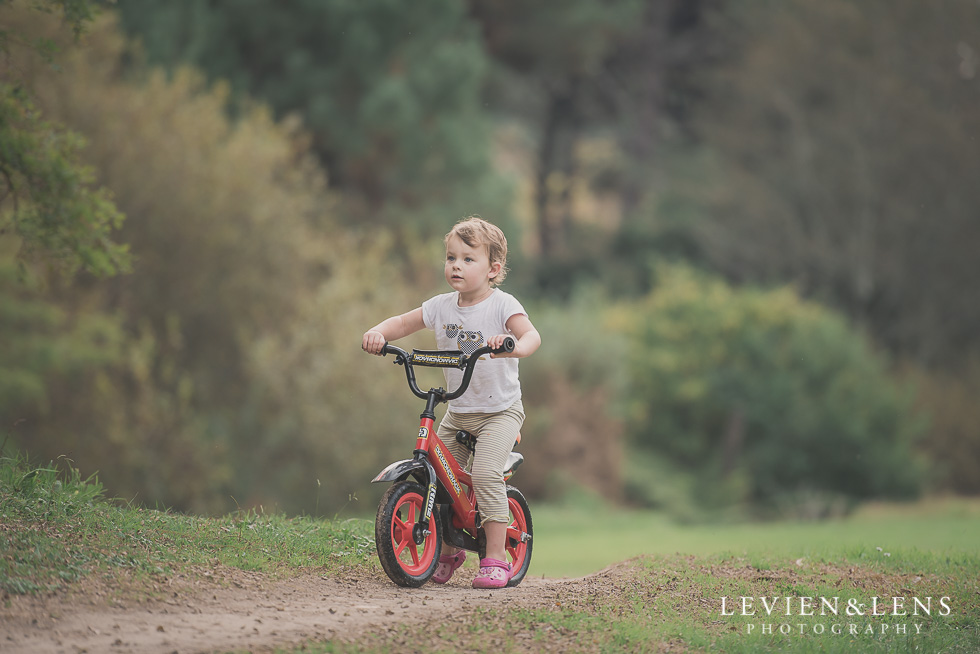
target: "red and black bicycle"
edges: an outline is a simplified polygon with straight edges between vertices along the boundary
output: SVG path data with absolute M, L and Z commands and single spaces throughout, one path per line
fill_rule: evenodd
M 483 355 L 513 351 L 516 342 L 509 337 L 498 351 L 483 347 L 468 355 L 460 351 L 407 351 L 386 343 L 381 355 L 395 354 L 395 364 L 404 366 L 409 386 L 414 394 L 425 401 L 413 458 L 392 463 L 374 478 L 372 482 L 394 482 L 381 498 L 376 518 L 375 533 L 377 551 L 383 568 L 391 580 L 400 586 L 419 587 L 428 581 L 437 569 L 443 542 L 458 548 L 477 552 L 482 559 L 486 556 L 486 540 L 480 521 L 469 472 L 454 459 L 434 430 L 436 405 L 458 398 L 466 391 L 477 363 Z M 507 586 L 517 586 L 526 575 L 531 560 L 533 528 L 528 504 L 519 489 L 508 485 L 506 491 L 509 508 L 509 519 L 505 547 L 513 572 Z M 460 387 L 451 392 L 438 387 L 423 391 L 418 387 L 414 369 L 415 365 L 430 367 L 452 367 L 464 371 Z M 525 458 L 519 453 L 512 451 L 505 467 L 504 479 L 508 481 Z M 463 430 L 454 436 L 472 452 L 477 439 Z

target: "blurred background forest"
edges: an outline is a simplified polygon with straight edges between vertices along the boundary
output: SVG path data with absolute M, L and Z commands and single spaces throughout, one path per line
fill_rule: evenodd
M 96 472 L 113 494 L 148 505 L 209 514 L 253 506 L 293 513 L 371 512 L 379 492 L 368 481 L 384 464 L 410 455 L 420 407 L 392 362 L 360 352 L 362 331 L 444 289 L 441 237 L 457 219 L 476 213 L 501 225 L 509 236 L 512 272 L 504 288 L 523 300 L 543 337 L 542 349 L 521 365 L 527 420 L 520 487 L 538 501 L 589 491 L 622 503 L 662 509 L 678 517 L 839 515 L 865 499 L 909 499 L 925 494 L 980 494 L 980 183 L 980 5 L 974 0 L 540 0 L 295 0 L 287 3 L 258 0 L 0 0 L 0 442 L 42 461 L 66 456 L 85 474 Z M 407 345 L 432 346 L 424 333 Z

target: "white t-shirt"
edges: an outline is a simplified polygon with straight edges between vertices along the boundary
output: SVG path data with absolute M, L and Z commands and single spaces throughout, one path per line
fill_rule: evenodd
M 496 288 L 486 299 L 473 306 L 458 307 L 458 291 L 436 296 L 422 303 L 423 323 L 435 332 L 437 348 L 441 350 L 461 350 L 468 355 L 486 344 L 487 338 L 507 332 L 506 323 L 513 315 L 528 315 L 519 301 L 511 295 Z M 505 410 L 521 398 L 517 359 L 483 357 L 476 365 L 469 387 L 462 396 L 450 402 L 449 409 L 457 413 L 493 413 Z M 448 391 L 454 391 L 462 380 L 463 371 L 446 367 L 444 371 Z

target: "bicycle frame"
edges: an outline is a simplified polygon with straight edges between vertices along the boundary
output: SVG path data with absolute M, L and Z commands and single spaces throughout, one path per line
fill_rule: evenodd
M 419 431 L 412 459 L 403 460 L 390 464 L 373 479 L 371 483 L 399 481 L 413 476 L 427 488 L 424 510 L 413 530 L 413 539 L 420 545 L 430 532 L 429 528 L 437 498 L 442 508 L 438 517 L 442 524 L 443 539 L 454 546 L 474 551 L 479 547 L 478 537 L 479 517 L 475 504 L 471 476 L 455 459 L 435 431 L 435 407 L 441 402 L 447 402 L 460 396 L 467 388 L 477 360 L 482 356 L 491 353 L 489 346 L 482 348 L 468 356 L 460 352 L 432 351 L 414 351 L 410 353 L 386 343 L 381 354 L 396 354 L 395 364 L 404 365 L 409 385 L 415 395 L 426 401 L 426 406 L 420 417 Z M 439 387 L 421 391 L 416 382 L 413 365 L 436 367 L 457 367 L 465 372 L 460 387 L 450 393 Z M 529 536 L 508 527 L 508 539 L 525 540 Z M 513 351 L 514 341 L 509 337 L 500 351 Z

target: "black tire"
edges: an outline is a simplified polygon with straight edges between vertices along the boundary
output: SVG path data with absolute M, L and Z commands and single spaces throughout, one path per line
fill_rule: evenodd
M 510 516 L 510 522 L 508 528 L 508 537 L 506 543 L 507 556 L 514 572 L 507 585 L 511 587 L 517 586 L 525 577 L 530 565 L 533 546 L 533 527 L 530 510 L 527 502 L 520 490 L 512 486 L 507 486 L 507 494 Z M 510 535 L 511 530 L 526 533 L 528 537 L 523 541 Z
M 375 535 L 377 552 L 383 569 L 393 582 L 402 587 L 420 587 L 430 579 L 437 567 L 442 548 L 439 520 L 434 513 L 429 525 L 429 533 L 420 544 L 416 544 L 413 535 L 414 527 L 424 509 L 426 492 L 421 484 L 410 480 L 393 483 L 381 498 L 376 518 Z

